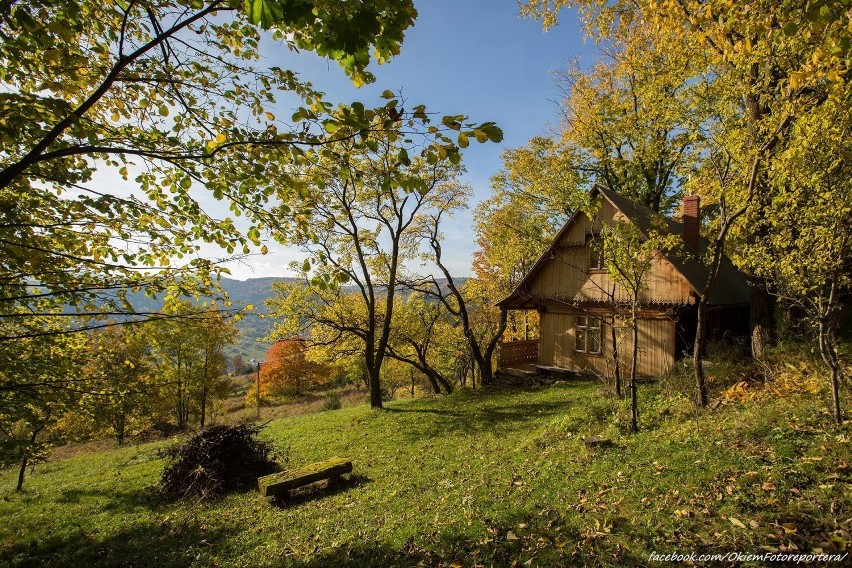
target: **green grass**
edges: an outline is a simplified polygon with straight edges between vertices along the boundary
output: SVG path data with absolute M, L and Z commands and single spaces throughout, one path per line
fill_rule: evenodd
M 168 504 L 151 496 L 164 464 L 156 455 L 161 444 L 148 444 L 42 464 L 28 479 L 25 494 L 13 494 L 15 471 L 0 473 L 0 565 L 161 566 L 310 566 L 511 565 L 646 565 L 650 552 L 725 552 L 823 548 L 827 553 L 849 546 L 852 512 L 850 427 L 830 427 L 821 398 L 809 397 L 758 404 L 729 405 L 695 417 L 684 411 L 680 401 L 653 396 L 653 387 L 645 387 L 643 422 L 653 427 L 637 435 L 621 435 L 595 382 L 557 385 L 532 391 L 462 392 L 449 397 L 395 402 L 379 413 L 362 406 L 283 419 L 269 425 L 263 435 L 275 441 L 294 467 L 339 455 L 354 461 L 353 480 L 334 489 L 319 488 L 296 496 L 284 506 L 267 503 L 253 489 L 212 503 Z M 583 447 L 582 436 L 600 432 L 614 439 L 616 447 L 591 453 Z

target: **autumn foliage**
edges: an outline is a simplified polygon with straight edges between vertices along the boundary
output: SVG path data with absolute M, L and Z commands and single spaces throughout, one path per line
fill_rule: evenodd
M 308 390 L 323 386 L 328 383 L 332 371 L 327 365 L 311 361 L 306 358 L 306 342 L 301 339 L 287 339 L 276 342 L 268 351 L 266 361 L 262 363 L 260 373 L 261 397 L 299 396 Z

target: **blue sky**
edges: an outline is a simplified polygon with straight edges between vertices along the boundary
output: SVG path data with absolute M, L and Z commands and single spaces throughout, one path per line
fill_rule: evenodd
M 284 46 L 270 43 L 262 46 L 266 63 L 292 69 L 326 93 L 328 100 L 334 102 L 360 101 L 369 106 L 381 104 L 380 93 L 386 89 L 401 90 L 409 105 L 425 104 L 431 112 L 442 114 L 465 114 L 477 122 L 494 121 L 504 130 L 505 138 L 502 144 L 471 144 L 463 157 L 468 173 L 463 180 L 473 185 L 476 202 L 488 196 L 490 179 L 501 167 L 500 154 L 505 149 L 524 145 L 531 137 L 547 132 L 548 126 L 558 120 L 554 101 L 558 98 L 551 71 L 564 68 L 569 60 L 579 55 L 585 65 L 591 49 L 582 42 L 582 35 L 573 12 L 563 12 L 560 25 L 545 33 L 537 21 L 519 18 L 516 0 L 420 0 L 415 2 L 419 15 L 413 28 L 408 30 L 401 54 L 386 65 L 370 67 L 377 78 L 376 83 L 355 90 L 337 64 L 308 53 L 290 54 Z M 445 230 L 445 253 L 452 270 L 460 276 L 469 274 L 471 257 L 475 247 L 471 216 L 465 213 Z M 242 264 L 231 266 L 233 277 L 241 279 L 263 276 L 283 276 L 290 260 L 300 258 L 299 252 L 270 245 L 270 255 L 253 257 Z

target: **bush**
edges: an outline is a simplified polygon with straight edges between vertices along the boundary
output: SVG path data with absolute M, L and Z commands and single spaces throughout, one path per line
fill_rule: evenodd
M 161 493 L 170 498 L 181 499 L 189 497 L 211 498 L 255 484 L 258 477 L 276 472 L 279 468 L 271 456 L 273 449 L 270 443 L 255 439 L 261 427 L 247 424 L 242 424 L 234 426 L 217 425 L 206 428 L 190 438 L 184 444 L 174 446 L 165 451 L 168 461 L 160 482 Z
M 342 407 L 341 400 L 338 394 L 334 393 L 328 393 L 325 398 L 322 408 L 323 411 L 327 411 L 340 409 Z

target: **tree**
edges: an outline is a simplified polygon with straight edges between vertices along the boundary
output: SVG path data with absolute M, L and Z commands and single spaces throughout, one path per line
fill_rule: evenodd
M 333 366 L 357 383 L 362 383 L 368 391 L 370 384 L 365 365 L 363 341 L 357 331 L 366 327 L 366 310 L 357 292 L 341 287 L 326 287 L 322 289 L 305 281 L 273 283 L 274 296 L 265 300 L 271 316 L 277 320 L 273 331 L 267 339 L 276 342 L 283 339 L 297 337 L 306 339 L 306 358 L 315 362 Z
M 615 223 L 602 225 L 601 232 L 604 265 L 612 281 L 626 291 L 630 310 L 628 319 L 631 335 L 631 366 L 628 386 L 631 400 L 631 432 L 638 432 L 637 378 L 639 347 L 639 318 L 643 292 L 647 287 L 646 276 L 662 252 L 677 249 L 679 236 L 668 234 L 663 230 L 655 229 L 644 235 L 637 226 L 627 221 L 616 220 Z
M 233 321 L 222 314 L 213 306 L 202 308 L 181 300 L 168 306 L 164 310 L 181 316 L 180 320 L 164 320 L 151 323 L 149 330 L 153 354 L 157 361 L 156 371 L 160 379 L 160 387 L 163 398 L 172 409 L 176 425 L 180 429 L 186 428 L 194 411 L 201 427 L 205 424 L 208 404 L 213 394 L 223 394 L 218 386 L 225 371 L 225 358 L 223 349 L 232 343 L 237 334 Z
M 440 354 L 441 341 L 447 339 L 454 329 L 446 319 L 446 314 L 439 304 L 428 302 L 422 293 L 414 292 L 407 299 L 397 298 L 397 303 L 391 340 L 387 351 L 391 358 L 406 363 L 425 376 L 435 394 L 450 393 L 453 389 L 452 383 L 438 358 Z
M 503 169 L 491 179 L 492 196 L 476 205 L 474 213 L 478 249 L 474 254 L 475 271 L 487 280 L 493 288 L 493 298 L 504 297 L 510 293 L 545 249 L 553 235 L 577 208 L 586 203 L 587 195 L 581 188 L 585 186 L 586 181 L 573 166 L 574 160 L 566 154 L 567 150 L 550 138 L 539 137 L 531 139 L 526 147 L 504 151 L 502 155 Z M 534 323 L 527 319 L 520 324 L 511 313 L 507 328 L 513 333 L 522 328 L 521 336 L 525 339 Z
M 236 340 L 237 332 L 234 319 L 218 311 L 215 306 L 210 306 L 200 314 L 199 320 L 193 331 L 198 334 L 198 338 L 201 345 L 200 353 L 201 363 L 199 373 L 195 381 L 191 385 L 191 391 L 195 396 L 200 428 L 205 426 L 209 404 L 213 398 L 220 398 L 225 397 L 230 386 L 230 381 L 224 377 L 227 369 L 227 359 L 224 353 L 224 349 Z
M 67 304 L 90 316 L 109 317 L 119 314 L 160 317 L 131 306 L 126 293 L 131 290 L 183 294 L 216 289 L 208 273 L 220 271 L 214 263 L 199 259 L 182 262 L 197 251 L 197 241 L 215 242 L 231 253 L 259 245 L 261 222 L 257 220 L 243 234 L 230 219 L 213 219 L 200 207 L 195 193 L 201 186 L 218 199 L 226 200 L 237 215 L 259 209 L 274 192 L 291 190 L 287 178 L 272 171 L 274 163 L 303 160 L 316 147 L 335 137 L 327 133 L 339 125 L 349 128 L 341 137 L 372 129 L 362 113 L 350 113 L 345 120 L 323 116 L 332 106 L 289 70 L 256 67 L 261 28 L 272 29 L 272 36 L 291 49 L 309 50 L 339 62 L 357 84 L 370 81 L 371 49 L 380 63 L 397 54 L 405 31 L 417 16 L 410 0 L 383 0 L 368 3 L 330 0 L 118 0 L 8 2 L 0 18 L 0 79 L 4 92 L 0 111 L 0 249 L 4 258 L 0 312 L 7 319 L 35 312 L 49 318 L 68 319 Z M 136 186 L 135 194 L 98 192 L 89 182 L 108 169 Z M 295 95 L 305 104 L 291 123 L 274 118 L 275 100 L 280 91 Z M 73 333 L 95 324 L 81 325 L 52 328 Z M 0 339 L 13 340 L 20 337 L 4 328 Z
M 0 463 L 4 467 L 14 464 L 20 465 L 16 491 L 22 490 L 27 465 L 32 465 L 45 457 L 48 444 L 41 437 L 45 430 L 79 402 L 80 395 L 86 392 L 85 379 L 81 378 L 81 371 L 87 352 L 86 337 L 59 333 L 47 333 L 14 342 L 0 342 L 0 414 Z M 32 319 L 16 323 L 26 335 L 28 331 L 25 326 L 34 326 L 38 329 L 61 332 L 56 321 Z
M 417 228 L 429 211 L 439 210 L 456 187 L 444 183 L 452 176 L 460 161 L 458 149 L 447 145 L 420 106 L 416 108 L 413 119 L 396 119 L 399 131 L 389 131 L 382 137 L 348 140 L 323 148 L 316 163 L 304 173 L 311 182 L 303 187 L 303 196 L 275 210 L 277 228 L 276 237 L 283 242 L 301 247 L 308 256 L 301 269 L 312 274 L 310 283 L 321 291 L 317 299 L 328 302 L 334 299 L 321 292 L 347 282 L 355 288 L 364 317 L 350 320 L 324 318 L 320 323 L 331 326 L 341 335 L 345 334 L 359 338 L 369 380 L 371 407 L 381 408 L 381 367 L 386 357 L 392 330 L 394 301 L 405 259 L 415 257 L 420 244 Z M 446 128 L 459 131 L 460 146 L 467 146 L 470 136 L 481 142 L 502 140 L 502 132 L 493 124 L 463 124 L 464 116 L 443 119 Z M 399 103 L 388 93 L 390 109 Z
M 663 2 L 640 1 L 530 0 L 521 7 L 524 13 L 542 18 L 545 27 L 555 24 L 561 7 L 579 7 L 590 34 L 598 40 L 623 40 L 639 29 L 647 30 L 655 52 L 676 53 L 686 50 L 700 53 L 690 71 L 695 95 L 693 128 L 700 130 L 702 142 L 683 189 L 700 194 L 713 216 L 708 223 L 711 245 L 704 258 L 709 266 L 709 276 L 699 300 L 699 315 L 694 354 L 698 404 L 707 403 L 701 358 L 706 334 L 703 317 L 727 243 L 733 238 L 734 246 L 727 246 L 737 264 L 751 275 L 753 295 L 751 305 L 751 344 L 753 356 L 758 357 L 772 340 L 774 301 L 780 282 L 752 262 L 756 244 L 771 242 L 777 233 L 776 218 L 787 214 L 774 208 L 786 201 L 777 199 L 775 177 L 785 178 L 784 168 L 796 168 L 794 164 L 782 161 L 796 123 L 821 115 L 825 106 L 840 103 L 849 113 L 849 71 L 852 60 L 852 37 L 845 8 L 834 2 L 737 2 L 668 0 Z M 827 150 L 837 158 L 841 144 Z
M 308 360 L 306 356 L 306 341 L 299 339 L 284 339 L 278 341 L 270 347 L 265 360 L 262 364 L 260 373 L 261 397 L 269 396 L 302 395 L 306 389 L 314 388 L 327 382 L 331 375 L 331 370 L 329 366 Z
M 422 257 L 437 267 L 445 280 L 441 284 L 435 276 L 414 278 L 407 283 L 408 287 L 439 302 L 461 330 L 470 358 L 478 373 L 482 384 L 492 384 L 494 377 L 493 361 L 496 349 L 507 326 L 507 312 L 493 308 L 493 296 L 486 296 L 479 280 L 469 280 L 460 286 L 452 275 L 443 258 L 443 236 L 441 232 L 442 221 L 466 206 L 471 189 L 454 182 L 445 183 L 436 205 L 423 216 L 423 221 L 419 229 L 419 239 L 428 244 L 428 251 Z M 488 315 L 497 315 L 493 319 Z
M 699 86 L 693 82 L 694 61 L 700 58 L 700 52 L 687 46 L 674 50 L 660 50 L 654 45 L 652 33 L 645 26 L 632 26 L 621 34 L 609 38 L 605 45 L 599 47 L 597 61 L 589 68 L 582 68 L 577 61 L 558 77 L 564 96 L 560 109 L 562 116 L 558 142 L 580 178 L 586 180 L 585 190 L 597 183 L 646 206 L 656 212 L 669 212 L 679 200 L 681 187 L 700 140 L 692 122 L 692 91 Z
M 95 417 L 95 422 L 101 423 L 105 422 L 110 426 L 119 445 L 123 445 L 130 421 L 139 418 L 153 393 L 150 377 L 151 363 L 147 340 L 140 332 L 126 327 L 115 327 L 93 333 L 90 346 L 89 358 L 83 369 L 83 375 L 86 379 L 86 386 L 90 394 L 85 395 Z
M 775 292 L 781 300 L 801 308 L 807 322 L 815 332 L 818 351 L 829 372 L 832 397 L 832 410 L 836 423 L 842 424 L 839 390 L 842 373 L 837 346 L 841 325 L 843 298 L 852 292 L 852 238 L 849 231 L 852 221 L 852 158 L 847 142 L 852 132 L 852 123 L 848 109 L 836 100 L 823 105 L 820 113 L 813 113 L 798 120 L 792 130 L 789 145 L 775 158 L 777 170 L 771 178 L 770 193 L 772 208 L 771 231 L 752 243 L 743 253 L 756 272 L 776 283 Z

